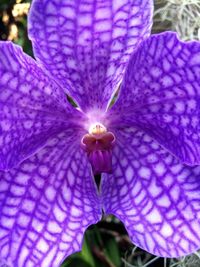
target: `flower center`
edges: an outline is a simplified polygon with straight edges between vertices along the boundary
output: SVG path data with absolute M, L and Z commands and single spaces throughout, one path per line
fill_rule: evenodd
M 104 172 L 105 173 L 111 173 L 112 171 L 112 151 L 115 141 L 115 137 L 113 133 L 112 132 L 108 132 L 105 126 L 100 123 L 94 123 L 89 129 L 89 133 L 83 136 L 81 143 L 82 147 L 86 152 L 92 168 L 94 175 L 100 174 Z

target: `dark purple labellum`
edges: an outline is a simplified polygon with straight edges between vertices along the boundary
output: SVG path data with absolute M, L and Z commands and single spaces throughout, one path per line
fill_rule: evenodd
M 112 171 L 112 151 L 115 141 L 115 137 L 113 133 L 109 132 L 103 132 L 105 133 L 91 134 L 86 134 L 82 139 L 82 145 L 83 149 L 87 152 L 88 158 L 91 164 L 93 171 L 94 175 L 100 174 L 104 172 L 105 173 L 111 173 Z

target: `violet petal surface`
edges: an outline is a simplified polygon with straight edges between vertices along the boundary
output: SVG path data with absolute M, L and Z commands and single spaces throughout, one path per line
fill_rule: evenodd
M 116 145 L 113 151 L 113 175 L 104 174 L 101 189 L 105 212 L 108 214 L 113 214 L 123 222 L 133 243 L 143 249 L 158 256 L 165 257 L 177 257 L 189 254 L 200 248 L 200 171 L 200 166 L 194 167 L 188 167 L 179 163 L 176 159 L 147 134 L 142 131 L 135 128 L 130 128 L 121 130 L 115 132 L 116 140 Z
M 73 118 L 75 122 L 82 115 L 70 105 L 67 100 L 65 95 L 60 87 L 51 80 L 36 63 L 33 59 L 23 53 L 21 48 L 9 42 L 0 42 L 0 125 L 0 170 L 7 170 L 17 165 L 44 146 L 48 139 L 52 137 L 62 130 L 73 126 Z
M 90 225 L 97 222 L 101 217 L 101 213 L 98 194 L 95 187 L 87 157 L 77 141 L 81 137 L 77 135 L 73 135 L 73 130 L 67 132 L 61 133 L 56 137 L 48 142 L 47 146 L 38 153 L 22 163 L 19 168 L 13 170 L 8 172 L 0 172 L 0 212 L 1 216 L 0 221 L 0 259 L 6 259 L 7 263 L 11 263 L 16 267 L 59 267 L 65 257 L 81 249 L 83 235 L 86 228 Z
M 153 0 L 108 0 L 104 1 L 100 0 L 94 1 L 73 0 L 69 1 L 59 0 L 34 0 L 32 3 L 29 18 L 29 37 L 33 44 L 34 54 L 36 58 L 40 63 L 62 86 L 78 103 L 81 108 L 85 111 L 92 108 L 105 110 L 112 95 L 117 88 L 129 59 L 131 54 L 142 40 L 150 34 L 150 29 L 152 22 L 153 4 Z M 69 80 L 73 86 L 67 87 Z
M 181 42 L 175 33 L 169 32 L 157 35 L 153 35 L 142 43 L 139 48 L 130 61 L 122 85 L 119 98 L 112 110 L 110 116 L 117 118 L 116 125 L 125 126 L 135 125 L 149 134 L 183 163 L 190 165 L 195 165 L 200 164 L 200 43 L 196 41 L 188 42 Z

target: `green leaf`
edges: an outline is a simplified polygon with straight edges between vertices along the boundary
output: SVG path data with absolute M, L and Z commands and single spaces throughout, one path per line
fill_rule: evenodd
M 85 236 L 84 240 L 81 254 L 84 260 L 93 267 L 94 265 L 95 267 L 95 262 L 93 257 L 92 254 L 90 246 L 89 237 L 88 235 L 91 233 L 86 233 Z
M 115 266 L 118 267 L 121 265 L 121 260 L 119 248 L 114 238 L 109 238 L 107 242 L 106 241 L 105 253 L 106 255 Z
M 73 258 L 69 259 L 63 263 L 61 267 L 80 267 L 78 266 L 83 267 L 94 267 L 92 266 L 87 262 L 82 259 L 83 258 L 75 257 L 77 258 Z

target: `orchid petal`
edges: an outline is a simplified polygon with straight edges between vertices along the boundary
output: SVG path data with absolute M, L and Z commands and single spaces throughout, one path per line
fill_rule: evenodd
M 34 55 L 40 63 L 62 86 L 71 96 L 75 98 L 81 108 L 85 111 L 93 108 L 105 110 L 112 95 L 117 88 L 131 54 L 145 37 L 149 35 L 152 22 L 153 4 L 153 0 L 108 0 L 104 1 L 100 0 L 94 1 L 72 0 L 68 2 L 61 0 L 34 0 L 29 15 L 29 36 L 33 43 Z M 67 88 L 68 81 L 70 81 L 73 87 Z
M 200 67 L 200 43 L 195 41 L 186 43 L 180 41 L 175 33 L 168 32 L 163 34 L 153 36 L 143 42 L 130 61 L 122 86 L 119 98 L 112 110 L 116 117 L 120 115 L 121 121 L 116 122 L 120 125 L 136 125 L 148 133 L 160 143 L 164 147 L 177 157 L 182 162 L 191 165 L 200 164 Z
M 99 200 L 87 158 L 78 141 L 80 137 L 71 130 L 60 134 L 49 142 L 47 146 L 38 153 L 21 164 L 20 167 L 9 172 L 0 172 L 0 258 L 12 263 L 16 267 L 59 267 L 65 257 L 81 249 L 82 240 L 84 232 L 89 225 L 95 223 L 100 219 L 101 215 Z
M 65 128 L 73 126 L 68 117 L 70 117 L 72 121 L 76 113 L 76 121 L 79 115 L 68 103 L 65 95 L 59 86 L 58 86 L 38 67 L 33 59 L 23 53 L 21 48 L 9 42 L 0 42 L 0 170 L 9 169 L 17 165 L 44 146 L 47 140 Z
M 117 144 L 113 152 L 113 175 L 104 175 L 102 183 L 102 197 L 106 214 L 113 214 L 123 222 L 133 243 L 139 247 L 153 254 L 163 257 L 179 257 L 193 252 L 200 248 L 200 166 L 196 167 L 188 167 L 181 164 L 169 153 L 165 150 L 147 134 L 135 128 L 129 128 L 115 132 L 116 136 Z

